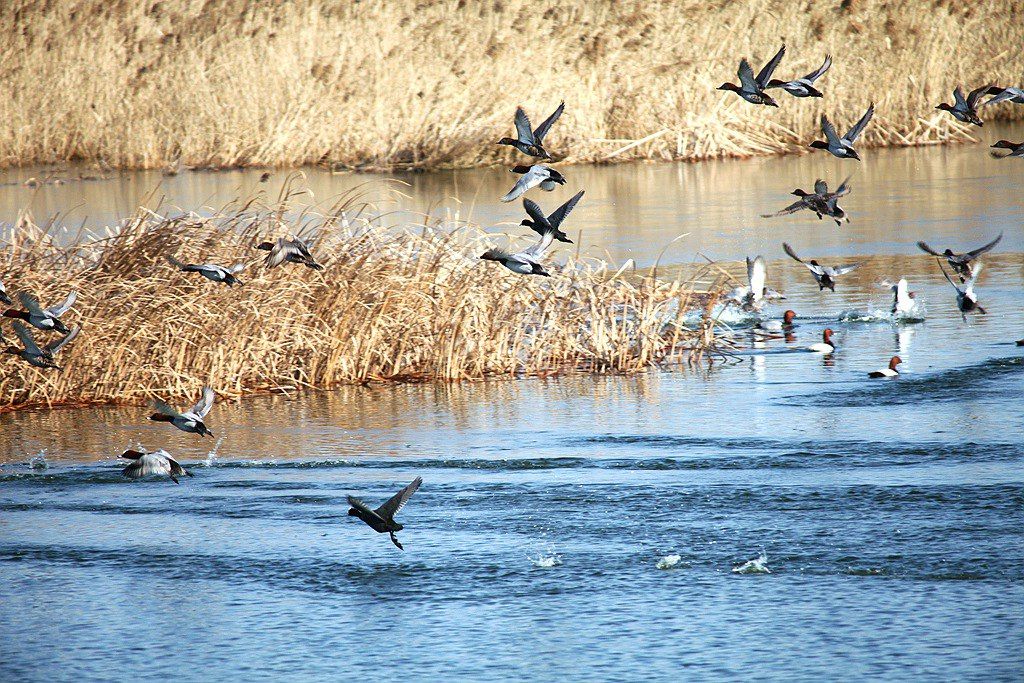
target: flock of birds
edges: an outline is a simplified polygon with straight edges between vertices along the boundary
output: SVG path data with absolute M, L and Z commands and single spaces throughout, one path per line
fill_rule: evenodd
M 72 291 L 62 303 L 45 309 L 28 291 L 16 295 L 24 308 L 7 308 L 1 316 L 9 319 L 22 347 L 10 346 L 3 350 L 38 368 L 61 370 L 56 361 L 57 353 L 80 334 L 80 327 L 69 328 L 60 318 L 74 306 L 78 294 Z M 523 207 L 528 217 L 519 224 L 540 234 L 540 241 L 521 251 L 491 248 L 479 258 L 499 263 L 516 274 L 550 277 L 541 260 L 553 241 L 573 243 L 560 227 L 585 193 L 581 190 L 548 215 L 531 198 L 523 198 Z M 748 60 L 741 60 L 738 72 L 740 84 L 726 83 L 717 89 L 732 91 L 751 104 L 779 107 L 767 90 L 780 89 L 795 97 L 824 97 L 815 84 L 832 66 L 831 55 L 826 56 L 821 66 L 805 76 L 786 82 L 772 78 L 786 51 L 784 44 L 755 77 Z M 956 291 L 957 306 L 965 320 L 968 312 L 987 313 L 978 300 L 975 285 L 982 266 L 976 259 L 996 246 L 1002 237 L 1002 233 L 989 243 L 962 254 L 948 248 L 940 252 L 919 240 L 918 248 L 940 259 L 940 270 Z M 1024 103 L 1024 89 L 987 84 L 964 95 L 959 85 L 953 92 L 954 102 L 936 106 L 962 122 L 983 126 L 977 108 L 1002 102 Z M 388 533 L 395 546 L 402 548 L 395 534 L 404 527 L 394 519 L 423 481 L 418 477 L 375 510 L 349 495 L 349 514 L 358 518 L 379 533 Z M 831 193 L 823 180 L 816 180 L 813 193 L 798 188 L 792 192 L 799 200 L 766 218 L 810 210 L 821 219 L 827 215 L 840 225 L 849 219 L 837 200 L 850 192 L 849 176 Z M 203 437 L 214 435 L 204 422 L 216 398 L 211 387 L 205 387 L 197 403 L 183 412 L 158 399 L 153 402 L 155 412 L 148 418 Z M 515 109 L 516 138 L 502 138 L 497 144 L 510 146 L 532 159 L 552 160 L 543 143 L 549 131 L 565 110 L 564 102 L 534 130 L 523 108 Z M 760 312 L 767 302 L 786 298 L 768 286 L 764 257 L 747 258 L 747 284 L 734 290 L 727 299 L 747 312 Z M 122 469 L 123 476 L 134 479 L 154 475 L 166 476 L 177 484 L 179 476 L 193 476 L 165 450 L 151 451 L 128 449 L 119 456 L 132 462 Z M 872 103 L 858 122 L 841 137 L 824 113 L 820 120 L 824 140 L 814 140 L 809 147 L 824 150 L 841 159 L 861 159 L 853 145 L 869 123 L 875 111 Z M 512 171 L 520 176 L 501 202 L 512 202 L 537 186 L 549 192 L 568 182 L 560 172 L 546 164 L 534 163 L 513 166 Z M 322 271 L 307 242 L 294 237 L 259 243 L 253 248 L 268 252 L 263 264 L 270 269 L 289 262 Z M 216 264 L 184 263 L 170 256 L 168 262 L 182 272 L 196 273 L 209 280 L 231 286 L 242 283 L 237 276 L 247 266 L 242 263 L 227 267 Z M 807 268 L 821 290 L 835 291 L 837 279 L 861 265 L 827 266 L 800 258 L 789 244 L 783 243 L 783 252 Z M 893 293 L 892 314 L 911 314 L 916 304 L 905 278 L 890 286 Z M 787 309 L 781 320 L 762 320 L 757 327 L 764 332 L 790 332 L 795 325 L 796 312 Z M 809 351 L 831 355 L 836 349 L 831 328 L 822 331 L 822 341 L 808 347 Z M 1024 157 L 1024 144 L 1000 140 L 991 147 L 1010 151 L 996 158 Z M 894 355 L 887 368 L 869 373 L 869 377 L 896 377 L 901 359 Z M 25 324 L 44 332 L 57 332 L 62 335 L 40 346 Z M 14 304 L 0 281 L 0 304 Z M 955 278 L 942 266 L 942 259 L 950 266 Z M 7 344 L 0 327 L 0 346 Z

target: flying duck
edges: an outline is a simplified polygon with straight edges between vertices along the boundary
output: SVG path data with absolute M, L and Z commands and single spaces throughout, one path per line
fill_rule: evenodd
M 556 230 L 553 226 L 547 226 L 542 234 L 539 242 L 519 252 L 515 252 L 494 248 L 487 250 L 479 259 L 498 262 L 513 272 L 526 275 L 538 275 L 550 278 L 550 274 L 546 271 L 540 261 L 544 253 L 553 242 Z
M 776 88 L 782 88 L 791 95 L 798 98 L 811 97 L 821 98 L 824 95 L 818 90 L 814 86 L 815 81 L 828 71 L 832 64 L 832 60 L 831 55 L 826 55 L 824 62 L 819 68 L 803 77 L 790 81 L 784 81 L 773 79 L 765 87 L 765 89 Z
M 716 89 L 734 92 L 751 104 L 778 107 L 776 101 L 765 92 L 773 73 L 778 66 L 785 53 L 785 46 L 784 44 L 774 56 L 761 70 L 755 77 L 751 66 L 745 57 L 741 60 L 737 74 L 741 85 L 726 82 Z
M 204 387 L 200 399 L 189 411 L 179 412 L 160 399 L 155 399 L 153 405 L 157 412 L 148 417 L 151 421 L 168 422 L 182 431 L 199 434 L 201 436 L 208 435 L 212 437 L 213 433 L 206 426 L 203 420 L 210 410 L 214 400 L 214 391 L 209 387 Z
M 915 297 L 915 292 L 909 291 L 909 286 L 906 278 L 902 278 L 895 284 L 891 285 L 890 289 L 893 293 L 893 301 L 891 309 L 891 314 L 895 315 L 912 313 L 916 306 Z
M 953 92 L 954 101 L 953 105 L 946 103 L 940 103 L 935 109 L 946 111 L 959 121 L 979 126 L 984 125 L 977 113 L 978 101 L 983 95 L 988 94 L 994 87 L 992 83 L 972 90 L 965 99 L 962 88 L 958 85 Z
M 1024 157 L 1024 142 L 1018 143 L 1013 143 L 1006 140 L 1000 140 L 991 146 L 993 149 L 1007 149 L 1011 151 L 1009 153 L 1001 155 L 995 152 L 990 153 L 993 157 L 999 159 L 1009 157 Z
M 1017 104 L 1024 104 L 1024 89 L 1015 87 L 1000 88 L 996 86 L 991 86 L 987 94 L 995 95 L 980 106 L 996 104 L 1007 101 Z
M 532 130 L 530 122 L 525 112 L 521 107 L 517 107 L 515 114 L 515 124 L 517 135 L 515 139 L 506 137 L 499 140 L 497 144 L 513 146 L 521 152 L 527 155 L 544 159 L 551 159 L 550 154 L 543 148 L 543 141 L 552 125 L 562 114 L 564 110 L 564 102 L 562 102 L 551 115 L 538 126 L 536 130 Z
M 888 367 L 882 370 L 874 371 L 868 373 L 869 378 L 881 378 L 896 377 L 900 374 L 896 367 L 903 362 L 899 356 L 894 356 L 890 359 Z
M 510 171 L 522 174 L 510 191 L 500 199 L 503 203 L 515 200 L 529 190 L 539 185 L 543 190 L 553 191 L 557 185 L 563 185 L 567 182 L 562 174 L 548 166 L 539 164 L 531 166 L 516 166 Z
M 987 244 L 974 250 L 961 254 L 957 254 L 947 248 L 940 254 L 923 241 L 918 241 L 917 246 L 927 253 L 940 258 L 945 258 L 953 270 L 960 277 L 961 283 L 972 276 L 972 269 L 971 262 L 981 255 L 989 251 L 997 245 L 1003 236 L 1002 231 L 994 240 Z
M 310 252 L 308 244 L 301 239 L 292 237 L 292 239 L 279 238 L 274 242 L 262 242 L 254 248 L 270 252 L 264 260 L 265 265 L 269 270 L 285 262 L 299 263 L 315 270 L 323 270 L 323 266 L 315 261 Z
M 347 498 L 350 508 L 347 515 L 357 517 L 379 533 L 388 533 L 393 544 L 400 550 L 404 549 L 394 534 L 403 529 L 403 525 L 395 521 L 394 517 L 406 504 L 422 483 L 422 477 L 416 477 L 413 481 L 382 505 L 375 510 L 371 509 L 358 499 L 350 495 Z
M 12 305 L 13 303 L 12 299 L 10 298 L 2 281 L 0 281 L 0 303 L 8 305 Z
M 196 272 L 207 279 L 216 282 L 221 282 L 231 286 L 242 283 L 235 275 L 243 270 L 245 265 L 241 263 L 236 264 L 228 268 L 214 264 L 185 264 L 170 255 L 166 258 L 171 264 L 183 272 Z
M 823 141 L 815 140 L 809 147 L 826 150 L 838 158 L 852 158 L 860 161 L 859 155 L 853 147 L 853 144 L 860 135 L 873 116 L 874 108 L 873 102 L 859 121 L 843 136 L 839 137 L 834 127 L 825 114 L 821 116 L 821 128 L 827 140 Z
M 851 272 L 859 267 L 859 263 L 841 267 L 823 266 L 819 264 L 815 259 L 808 262 L 803 261 L 794 251 L 788 243 L 783 243 L 784 251 L 793 259 L 807 267 L 819 286 L 819 292 L 827 287 L 834 292 L 837 277 Z
M 956 283 L 949 275 L 940 262 L 940 268 L 949 283 L 953 286 L 957 293 L 957 305 L 962 315 L 963 320 L 966 322 L 968 312 L 976 311 L 982 314 L 987 314 L 987 311 L 979 304 L 977 295 L 974 290 L 974 286 L 982 269 L 982 264 L 978 264 L 974 267 L 972 276 L 964 282 L 960 284 Z
M 153 452 L 139 451 L 128 449 L 118 457 L 134 461 L 124 468 L 121 473 L 125 478 L 136 479 L 151 475 L 168 476 L 175 484 L 179 483 L 178 476 L 194 477 L 191 473 L 187 471 L 168 453 L 162 449 Z
M 810 193 L 798 188 L 791 193 L 800 199 L 774 214 L 762 214 L 762 218 L 768 218 L 791 214 L 804 209 L 808 209 L 814 212 L 820 220 L 825 215 L 832 217 L 839 226 L 843 220 L 849 221 L 847 214 L 838 204 L 838 198 L 847 194 L 850 190 L 848 176 L 835 192 L 829 192 L 827 184 L 824 180 L 819 179 L 815 181 L 814 192 Z
M 35 297 L 25 292 L 19 292 L 18 297 L 22 304 L 27 310 L 8 309 L 3 313 L 3 317 L 18 318 L 41 330 L 55 330 L 64 334 L 68 334 L 70 330 L 60 319 L 74 304 L 77 298 L 77 292 L 71 291 L 62 305 L 43 309 Z
M 543 236 L 548 230 L 552 230 L 554 239 L 565 243 L 573 243 L 564 232 L 560 230 L 560 226 L 565 219 L 586 192 L 581 190 L 547 217 L 536 203 L 529 199 L 524 199 L 523 206 L 530 218 L 521 220 L 521 225 L 528 227 Z
M 836 348 L 832 341 L 833 331 L 827 328 L 823 331 L 822 338 L 822 342 L 816 343 L 809 346 L 807 350 L 817 353 L 830 354 L 834 352 Z
M 785 299 L 784 295 L 765 286 L 766 278 L 766 269 L 763 257 L 759 255 L 752 260 L 746 256 L 748 285 L 736 288 L 730 295 L 731 299 L 741 305 L 744 311 L 751 312 L 759 312 L 767 301 L 775 299 Z
M 61 370 L 61 367 L 56 364 L 55 357 L 62 347 L 75 339 L 80 332 L 80 328 L 76 326 L 61 338 L 52 341 L 42 347 L 38 346 L 28 329 L 21 322 L 17 321 L 12 324 L 16 334 L 25 349 L 20 349 L 15 346 L 9 346 L 5 349 L 5 353 L 17 355 L 35 367 Z

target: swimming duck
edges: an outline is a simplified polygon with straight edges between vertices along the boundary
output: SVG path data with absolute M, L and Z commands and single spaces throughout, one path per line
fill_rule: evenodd
M 167 256 L 167 260 L 173 265 L 183 272 L 196 272 L 208 279 L 215 282 L 221 282 L 231 286 L 242 283 L 235 275 L 243 270 L 245 265 L 241 263 L 233 265 L 229 268 L 214 264 L 185 264 L 171 256 Z
M 759 329 L 774 332 L 781 332 L 790 330 L 795 327 L 794 320 L 798 315 L 792 310 L 786 310 L 781 321 L 777 319 L 762 321 L 755 326 Z
M 530 156 L 546 159 L 551 159 L 550 154 L 543 148 L 543 141 L 552 125 L 562 114 L 564 110 L 564 102 L 562 102 L 551 115 L 538 126 L 536 130 L 532 130 L 530 122 L 525 112 L 521 107 L 517 107 L 515 114 L 515 124 L 517 135 L 515 139 L 506 137 L 499 140 L 497 144 L 513 146 L 521 152 Z
M 734 92 L 751 104 L 778 107 L 776 101 L 765 92 L 773 73 L 778 66 L 785 52 L 786 48 L 784 44 L 775 55 L 761 70 L 755 78 L 751 65 L 745 58 L 741 60 L 737 74 L 740 81 L 740 86 L 729 82 L 721 84 L 717 89 Z
M 494 248 L 487 250 L 479 259 L 498 262 L 508 269 L 516 273 L 527 275 L 538 275 L 546 277 L 551 276 L 544 268 L 540 261 L 544 253 L 553 241 L 556 229 L 552 226 L 544 231 L 539 242 L 530 247 L 519 252 L 515 252 Z
M 945 258 L 953 270 L 960 277 L 961 283 L 972 276 L 972 269 L 971 262 L 981 255 L 989 251 L 997 245 L 1003 236 L 1002 231 L 994 240 L 987 244 L 974 250 L 958 255 L 948 248 L 940 253 L 936 251 L 923 241 L 918 241 L 917 246 L 927 253 L 940 258 Z
M 55 330 L 64 334 L 69 334 L 69 327 L 59 319 L 74 305 L 77 298 L 77 292 L 71 291 L 62 305 L 43 309 L 35 297 L 25 292 L 19 292 L 18 297 L 26 310 L 8 309 L 3 313 L 3 317 L 18 318 L 41 330 Z
M 910 291 L 908 283 L 905 278 L 901 278 L 896 284 L 892 284 L 890 288 L 893 293 L 893 302 L 891 312 L 894 315 L 907 314 L 912 313 L 916 306 L 916 302 L 914 301 L 915 293 Z
M 942 103 L 938 104 L 935 109 L 946 111 L 959 121 L 983 127 L 983 122 L 977 114 L 978 100 L 994 87 L 991 83 L 971 91 L 965 99 L 962 88 L 958 85 L 953 92 L 954 104 Z
M 155 399 L 153 403 L 154 407 L 157 411 L 148 418 L 153 421 L 168 422 L 180 430 L 196 434 L 213 436 L 213 432 L 207 428 L 203 420 L 210 410 L 214 400 L 214 391 L 209 387 L 204 387 L 200 399 L 189 411 L 179 412 L 160 399 Z
M 324 270 L 323 266 L 316 262 L 310 251 L 308 244 L 301 239 L 292 237 L 291 239 L 279 238 L 274 242 L 262 242 L 254 248 L 270 252 L 264 260 L 265 265 L 269 270 L 285 262 L 299 263 L 315 270 Z
M 834 352 L 836 348 L 832 341 L 833 331 L 827 328 L 823 331 L 822 338 L 822 342 L 816 343 L 809 346 L 807 350 L 818 353 L 830 354 Z
M 736 288 L 730 295 L 731 299 L 742 306 L 743 310 L 749 312 L 757 312 L 761 310 L 766 302 L 775 299 L 785 299 L 784 295 L 765 286 L 766 278 L 766 269 L 763 257 L 759 255 L 752 260 L 746 256 L 748 285 Z
M 8 305 L 14 304 L 12 300 L 8 295 L 4 286 L 3 282 L 0 282 L 0 303 Z
M 74 340 L 80 332 L 80 328 L 76 326 L 65 335 L 59 339 L 54 340 L 42 347 L 38 346 L 28 329 L 21 322 L 17 321 L 12 324 L 16 334 L 23 345 L 25 349 L 20 349 L 15 346 L 9 346 L 5 349 L 5 353 L 17 355 L 35 367 L 61 370 L 62 368 L 55 363 L 55 355 L 68 343 Z
M 1001 88 L 997 86 L 991 86 L 987 94 L 995 95 L 980 106 L 996 104 L 1007 101 L 1017 104 L 1024 104 L 1024 89 L 1015 87 Z
M 819 292 L 827 287 L 834 292 L 837 277 L 851 272 L 859 267 L 859 263 L 852 264 L 848 266 L 837 267 L 825 266 L 820 265 L 815 259 L 808 262 L 801 260 L 788 243 L 783 243 L 784 251 L 793 259 L 807 267 L 819 286 Z
M 974 286 L 982 269 L 982 264 L 980 263 L 975 266 L 973 270 L 973 275 L 968 279 L 960 284 L 956 283 L 949 275 L 940 262 L 940 268 L 949 283 L 953 286 L 957 293 L 957 305 L 962 315 L 963 319 L 966 323 L 967 319 L 966 313 L 974 311 L 983 314 L 987 314 L 987 311 L 979 304 L 977 295 L 974 290 Z
M 993 157 L 998 159 L 1010 157 L 1024 157 L 1024 142 L 1018 143 L 1013 143 L 1006 140 L 1000 140 L 991 146 L 993 149 L 1005 149 L 1012 150 L 1007 154 L 1003 154 L 1001 155 L 995 152 L 990 153 Z
M 347 498 L 350 507 L 348 515 L 357 517 L 379 533 L 388 533 L 393 544 L 400 550 L 404 549 L 394 534 L 403 529 L 403 525 L 395 521 L 394 517 L 406 504 L 422 483 L 422 477 L 416 477 L 413 481 L 382 505 L 375 510 L 371 509 L 358 499 L 350 495 Z
M 543 190 L 553 191 L 557 185 L 564 185 L 566 181 L 563 175 L 556 170 L 544 165 L 535 165 L 531 166 L 515 166 L 511 172 L 522 174 L 510 191 L 500 199 L 503 203 L 515 200 L 529 190 L 539 185 Z
M 187 471 L 168 453 L 162 449 L 152 452 L 132 450 L 128 449 L 118 457 L 134 461 L 122 470 L 122 476 L 132 479 L 137 479 L 151 475 L 167 476 L 176 484 L 180 483 L 176 477 L 183 476 L 194 477 L 191 473 Z
M 903 362 L 899 356 L 894 356 L 890 359 L 888 367 L 882 370 L 874 371 L 868 373 L 869 378 L 877 378 L 896 377 L 900 374 L 896 367 Z
M 546 231 L 552 230 L 554 239 L 566 243 L 573 243 L 560 228 L 561 224 L 586 192 L 581 190 L 546 218 L 539 206 L 530 199 L 524 199 L 523 205 L 530 218 L 521 221 L 521 225 L 528 227 L 543 236 Z
M 852 158 L 860 161 L 859 155 L 853 147 L 853 144 L 860 135 L 874 114 L 874 107 L 873 102 L 858 122 L 843 136 L 839 137 L 834 127 L 825 114 L 821 116 L 821 128 L 826 138 L 825 141 L 813 141 L 809 147 L 826 150 L 838 158 Z
M 814 87 L 815 81 L 828 71 L 832 64 L 832 59 L 830 55 L 826 55 L 824 62 L 819 68 L 803 77 L 790 81 L 785 82 L 780 80 L 772 79 L 764 89 L 777 88 L 782 88 L 792 96 L 800 98 L 807 97 L 815 97 L 820 98 L 824 96 L 819 90 Z

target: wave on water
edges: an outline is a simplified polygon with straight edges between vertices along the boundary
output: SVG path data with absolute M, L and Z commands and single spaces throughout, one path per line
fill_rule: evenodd
M 772 573 L 768 566 L 768 556 L 763 549 L 758 557 L 745 562 L 732 568 L 732 573 L 743 574 L 770 574 Z
M 667 570 L 676 567 L 682 559 L 680 555 L 676 554 L 670 554 L 659 559 L 655 566 L 660 570 Z

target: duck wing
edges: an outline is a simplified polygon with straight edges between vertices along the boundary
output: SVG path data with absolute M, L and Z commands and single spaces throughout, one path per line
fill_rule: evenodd
M 264 261 L 265 266 L 269 269 L 281 265 L 285 260 L 289 253 L 289 243 L 283 238 L 278 238 L 270 250 Z
M 760 297 L 763 293 L 765 287 L 766 277 L 766 269 L 764 260 L 762 256 L 758 255 L 752 261 L 748 256 L 746 260 L 747 268 L 748 280 L 751 292 L 756 297 Z
M 503 202 L 509 202 L 514 200 L 521 196 L 527 191 L 538 184 L 541 180 L 535 170 L 532 168 L 528 171 L 519 177 L 512 189 L 499 200 Z
M 851 272 L 860 267 L 861 263 L 856 263 L 845 266 L 837 267 L 823 267 L 822 269 L 824 273 L 834 277 L 840 276 Z
M 851 176 L 847 176 L 841 183 L 834 193 L 833 192 L 833 197 L 837 198 L 849 193 L 851 187 L 849 183 Z
M 202 419 L 206 416 L 212 407 L 215 394 L 211 387 L 204 387 L 199 401 L 191 408 L 190 412 Z
M 242 263 L 237 263 L 226 269 L 230 274 L 236 274 L 244 270 L 246 264 Z
M 959 84 L 953 91 L 954 103 L 955 108 L 960 109 L 966 109 L 967 105 L 963 92 Z
M 553 212 L 547 219 L 550 224 L 555 228 L 559 228 L 561 224 L 586 192 L 582 190 L 575 195 Z
M 795 252 L 789 244 L 784 242 L 783 246 L 785 253 L 798 262 L 805 263 Z
M 159 413 L 173 418 L 182 415 L 179 412 L 161 399 L 154 399 L 152 403 L 155 410 Z
M 821 179 L 816 179 L 814 186 L 814 190 L 816 194 L 821 195 L 825 195 L 828 191 L 828 187 L 826 182 Z
M 65 335 L 59 339 L 52 341 L 46 345 L 45 349 L 52 355 L 60 351 L 63 346 L 72 341 L 77 337 L 80 331 L 80 327 L 75 326 Z
M 995 95 L 981 106 L 985 106 L 999 103 L 1019 97 L 1024 99 L 1024 90 L 1012 87 L 1006 88 L 1002 88 L 995 86 L 991 86 L 986 94 Z
M 786 46 L 783 44 L 776 54 L 766 63 L 756 77 L 757 83 L 761 90 L 766 86 L 772 75 L 777 68 L 786 51 Z
M 983 96 L 989 93 L 989 92 L 994 86 L 994 84 L 990 83 L 973 90 L 969 93 L 966 99 L 966 106 L 971 110 L 976 109 L 979 99 Z
M 58 306 L 54 306 L 47 309 L 45 312 L 54 317 L 60 317 L 72 307 L 77 299 L 77 292 L 72 290 L 68 295 L 64 302 Z
M 832 59 L 830 54 L 827 54 L 823 63 L 819 68 L 803 77 L 803 80 L 807 81 L 812 84 L 826 72 L 827 72 L 832 65 Z
M 754 76 L 753 70 L 746 58 L 741 59 L 737 74 L 739 78 L 742 89 L 755 93 L 758 89 L 758 84 Z
M 546 119 L 541 123 L 533 133 L 533 137 L 537 144 L 541 144 L 549 131 L 552 125 L 557 121 L 564 111 L 565 105 L 563 100 L 558 106 L 554 112 Z
M 521 255 L 525 256 L 527 261 L 540 258 L 550 246 L 554 239 L 555 229 L 547 223 L 544 230 L 541 234 L 541 238 L 539 242 L 522 251 Z
M 171 474 L 171 467 L 165 452 L 161 450 L 156 452 L 143 454 L 128 465 L 122 471 L 122 475 L 129 478 L 136 479 L 155 474 Z
M 28 329 L 19 321 L 15 321 L 13 325 L 16 335 L 23 345 L 26 351 L 31 355 L 43 355 L 43 352 L 37 344 Z
M 517 132 L 517 136 L 520 141 L 526 144 L 535 144 L 535 140 L 530 122 L 525 112 L 521 107 L 517 107 L 515 114 L 515 125 Z
M 414 480 L 377 509 L 375 513 L 386 520 L 392 521 L 394 517 L 406 504 L 422 483 L 422 478 L 418 476 Z
M 963 294 L 965 290 L 961 289 L 960 285 L 953 281 L 950 277 L 940 262 L 940 268 L 943 274 L 947 280 L 954 288 L 959 294 Z
M 552 229 L 553 227 L 537 203 L 528 198 L 524 198 L 523 202 L 523 206 L 526 212 L 534 222 L 537 225 L 545 229 Z
M 350 495 L 346 497 L 349 506 L 358 510 L 364 514 L 372 518 L 380 518 L 380 515 L 374 510 L 370 508 L 359 499 L 358 499 Z M 382 518 L 380 521 L 385 522 Z
M 852 144 L 861 134 L 873 116 L 874 112 L 874 105 L 872 102 L 865 113 L 861 118 L 847 133 L 845 137 L 848 143 Z
M 915 244 L 923 251 L 937 257 L 943 257 L 944 255 L 931 248 L 930 246 L 923 241 L 919 241 Z
M 1000 241 L 1002 239 L 1003 233 L 1001 232 L 993 241 L 981 247 L 961 255 L 961 258 L 966 258 L 966 260 L 972 260 L 994 248 Z
M 17 295 L 22 304 L 32 315 L 39 316 L 45 316 L 45 314 L 37 299 L 31 294 L 27 292 L 19 292 Z
M 829 145 L 835 147 L 840 145 L 840 138 L 834 126 L 827 117 L 826 115 L 822 114 L 820 123 L 823 134 L 824 134 Z
M 808 207 L 802 198 L 777 212 L 769 214 L 761 214 L 761 217 L 766 218 L 775 217 L 794 213 Z

